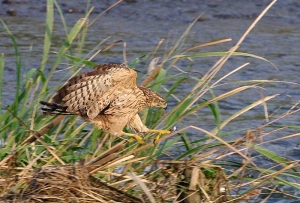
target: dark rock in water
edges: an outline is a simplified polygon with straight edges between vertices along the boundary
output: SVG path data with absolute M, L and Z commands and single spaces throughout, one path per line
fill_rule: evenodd
M 208 4 L 208 7 L 213 8 L 215 8 L 219 5 L 217 4 L 210 4 L 212 3 Z
M 221 19 L 233 19 L 237 18 L 237 16 L 233 14 L 217 14 L 213 15 L 213 17 Z
M 13 3 L 12 0 L 3 0 L 2 3 L 5 4 L 12 4 Z
M 86 12 L 82 9 L 76 9 L 76 12 L 79 13 L 83 13 Z
M 45 6 L 39 11 L 43 12 L 47 12 L 47 6 Z
M 16 16 L 17 14 L 16 10 L 12 8 L 8 10 L 7 9 L 7 14 L 10 16 Z
M 137 0 L 123 0 L 127 3 L 133 3 L 137 2 Z
M 72 8 L 68 8 L 70 9 L 66 9 L 65 12 L 66 13 L 84 13 L 84 10 L 80 9 Z
M 256 17 L 257 15 L 258 17 L 258 14 L 252 13 L 248 14 L 216 14 L 212 16 L 219 19 L 252 19 Z
M 72 8 L 70 8 L 64 11 L 67 13 L 74 13 L 74 9 Z

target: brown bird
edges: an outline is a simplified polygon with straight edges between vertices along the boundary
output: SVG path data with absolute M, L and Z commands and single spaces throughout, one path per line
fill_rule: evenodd
M 158 133 L 157 140 L 160 135 L 171 133 L 167 130 L 149 130 L 142 122 L 138 112 L 148 107 L 157 107 L 166 108 L 167 104 L 162 96 L 148 88 L 143 87 L 136 84 L 137 73 L 124 64 L 103 64 L 95 67 L 94 71 L 81 74 L 70 79 L 61 87 L 53 97 L 50 102 L 41 101 L 40 104 L 47 106 L 42 109 L 46 115 L 64 114 L 67 115 L 78 115 L 85 120 L 95 124 L 98 128 L 115 136 L 120 136 L 124 135 L 133 137 L 140 143 L 144 143 L 143 140 L 139 135 L 131 133 L 125 133 L 123 130 L 126 125 L 128 127 L 136 133 L 148 133 L 146 132 Z

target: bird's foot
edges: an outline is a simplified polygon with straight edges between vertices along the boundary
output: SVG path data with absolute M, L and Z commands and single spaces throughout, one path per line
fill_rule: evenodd
M 157 130 L 151 129 L 147 132 L 153 133 L 157 133 L 157 135 L 154 141 L 152 142 L 157 143 L 158 142 L 162 135 L 166 134 L 170 134 L 172 132 L 169 130 Z
M 129 136 L 132 138 L 128 140 L 130 141 L 128 142 L 132 142 L 133 141 L 133 137 L 139 144 L 144 144 L 144 141 L 143 140 L 139 135 L 130 133 L 124 133 L 124 135 Z

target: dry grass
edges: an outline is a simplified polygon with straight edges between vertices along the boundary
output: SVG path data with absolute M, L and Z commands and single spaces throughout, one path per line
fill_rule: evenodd
M 191 203 L 204 201 L 224 202 L 230 199 L 228 181 L 222 169 L 218 166 L 203 164 L 197 164 L 194 162 L 172 161 L 166 161 L 162 160 L 153 162 L 154 169 L 142 174 L 135 175 L 131 174 L 129 176 L 111 173 L 112 180 L 113 184 L 109 185 L 91 175 L 92 171 L 96 168 L 105 168 L 106 163 L 115 164 L 114 151 L 122 149 L 125 145 L 119 144 L 109 151 L 98 157 L 97 160 L 90 163 L 79 163 L 72 165 L 63 165 L 65 166 L 54 165 L 44 166 L 35 170 L 28 170 L 12 166 L 16 163 L 9 162 L 11 164 L 1 168 L 0 188 L 2 192 L 0 199 L 3 202 L 106 202 L 133 202 L 170 202 L 174 201 Z M 97 172 L 100 174 L 107 171 L 99 169 Z M 131 188 L 133 195 L 125 192 Z M 126 183 L 125 187 L 120 183 Z

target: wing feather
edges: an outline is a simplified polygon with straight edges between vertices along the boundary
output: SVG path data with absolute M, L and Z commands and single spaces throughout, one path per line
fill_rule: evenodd
M 71 113 L 80 112 L 81 108 L 86 110 L 82 112 L 87 112 L 87 116 L 90 118 L 94 118 L 114 100 L 116 99 L 115 91 L 121 88 L 136 88 L 136 81 L 137 73 L 133 70 L 129 68 L 124 64 L 104 64 L 98 66 L 94 68 L 94 71 L 82 74 L 74 77 L 67 81 L 67 82 L 57 93 L 51 100 L 56 103 L 61 104 L 65 107 L 67 107 L 66 111 Z

